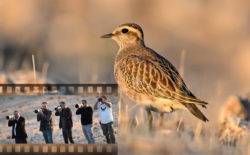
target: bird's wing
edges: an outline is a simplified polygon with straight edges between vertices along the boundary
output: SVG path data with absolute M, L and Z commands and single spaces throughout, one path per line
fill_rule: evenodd
M 177 71 L 171 63 L 164 58 L 160 56 L 158 60 L 158 64 L 146 59 L 139 56 L 134 55 L 123 59 L 119 66 L 120 71 L 124 80 L 129 88 L 140 94 L 161 98 L 170 99 L 174 99 L 182 103 L 193 103 L 198 104 L 204 107 L 207 103 L 196 98 L 190 91 L 187 87 Z

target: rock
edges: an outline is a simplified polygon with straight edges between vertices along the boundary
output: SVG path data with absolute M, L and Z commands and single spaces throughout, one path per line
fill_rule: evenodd
M 12 139 L 12 135 L 7 135 L 7 139 Z
M 245 120 L 249 120 L 250 116 L 250 103 L 248 99 L 242 99 L 241 97 L 237 96 L 232 96 L 230 97 L 229 97 L 225 104 L 224 104 L 220 110 L 219 115 L 219 122 L 220 124 L 224 124 L 225 120 L 225 118 L 231 115 L 234 115 L 240 117 L 240 118 Z
M 17 107 L 21 108 L 25 106 L 25 104 L 21 104 Z
M 248 126 L 248 122 L 250 118 L 250 103 L 248 99 L 244 99 L 238 96 L 230 96 L 227 101 L 222 107 L 219 113 L 219 117 L 220 129 L 219 136 L 220 142 L 229 145 L 236 145 L 236 143 L 241 143 L 246 144 L 244 143 L 250 142 L 247 137 L 249 137 L 250 128 Z
M 8 109 L 4 109 L 3 111 L 2 109 L 2 113 L 4 113 L 8 112 Z

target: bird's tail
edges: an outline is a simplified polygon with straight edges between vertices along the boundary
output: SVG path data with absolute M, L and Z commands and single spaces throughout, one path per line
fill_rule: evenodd
M 201 120 L 205 122 L 208 121 L 209 121 L 204 115 L 196 106 L 195 104 L 191 103 L 182 103 L 192 114 Z

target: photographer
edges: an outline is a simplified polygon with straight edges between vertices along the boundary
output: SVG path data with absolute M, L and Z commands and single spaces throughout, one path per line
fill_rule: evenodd
M 13 126 L 12 127 L 12 139 L 16 138 L 15 139 L 15 143 L 27 143 L 27 136 L 28 138 L 25 128 L 25 117 L 24 119 L 21 115 L 20 117 L 20 113 L 17 109 L 16 111 L 15 109 L 14 114 L 15 117 L 9 119 L 8 124 L 9 127 Z
M 112 106 L 111 102 L 107 102 L 107 97 L 103 95 L 99 98 L 94 107 L 94 111 L 95 110 L 99 109 L 100 122 L 102 130 L 103 130 L 103 135 L 107 136 L 106 137 L 107 143 L 115 143 L 115 138 L 113 126 L 113 119 L 112 110 Z
M 72 118 L 72 113 L 70 108 L 68 107 L 66 107 L 66 103 L 64 102 L 60 102 L 60 104 L 61 108 L 60 108 L 56 111 L 55 116 L 60 116 L 59 121 L 59 126 L 60 130 L 62 127 L 62 133 L 64 140 L 65 144 L 68 144 L 68 138 L 70 142 L 70 143 L 74 144 L 75 143 L 73 139 L 72 132 L 73 123 Z
M 80 115 L 81 113 L 81 119 L 82 129 L 85 136 L 88 141 L 88 143 L 95 143 L 92 132 L 92 127 L 93 119 L 92 121 L 93 115 L 93 111 L 92 107 L 88 106 L 88 104 L 86 100 L 82 100 L 81 103 L 82 101 L 83 106 L 77 109 L 76 114 L 76 115 Z
M 37 119 L 38 123 L 40 120 L 40 130 L 38 130 L 42 132 L 46 143 L 53 143 L 53 113 L 52 111 L 48 109 L 48 105 L 47 102 L 43 102 L 42 105 L 42 110 L 39 110 L 37 115 Z

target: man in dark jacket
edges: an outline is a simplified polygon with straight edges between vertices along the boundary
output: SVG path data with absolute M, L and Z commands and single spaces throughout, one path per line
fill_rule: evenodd
M 56 114 L 55 112 L 55 116 L 60 116 L 59 121 L 59 126 L 60 130 L 62 127 L 62 132 L 64 140 L 65 143 L 68 144 L 68 138 L 70 142 L 70 143 L 74 144 L 75 143 L 73 139 L 72 132 L 73 123 L 72 118 L 72 113 L 70 108 L 68 107 L 66 107 L 66 103 L 64 102 L 60 102 L 60 106 L 58 106 L 62 108 L 57 109 Z
M 16 138 L 15 139 L 15 143 L 27 143 L 27 136 L 28 138 L 25 128 L 25 117 L 24 119 L 21 115 L 20 117 L 20 112 L 17 110 L 15 110 L 14 113 L 15 117 L 10 119 L 8 122 L 8 126 L 11 127 L 12 125 L 12 139 Z
M 53 143 L 53 113 L 52 111 L 48 109 L 48 105 L 47 102 L 43 102 L 42 104 L 42 108 L 43 110 L 38 112 L 37 117 L 37 121 L 40 121 L 40 130 L 38 130 L 42 132 L 46 143 Z
M 92 121 L 93 115 L 93 111 L 92 107 L 88 106 L 88 104 L 86 100 L 82 100 L 82 102 L 83 106 L 77 109 L 76 114 L 76 115 L 80 115 L 81 113 L 81 119 L 82 129 L 85 136 L 88 141 L 88 143 L 95 143 L 92 132 L 92 127 L 93 119 Z

